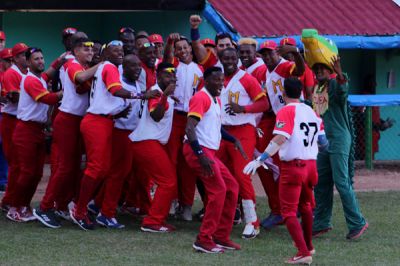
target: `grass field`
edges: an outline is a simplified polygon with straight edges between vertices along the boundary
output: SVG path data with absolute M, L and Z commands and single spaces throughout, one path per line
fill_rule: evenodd
M 17 224 L 8 222 L 3 214 L 0 218 L 0 265 L 197 265 L 283 265 L 284 258 L 290 257 L 295 251 L 285 227 L 281 226 L 271 231 L 262 231 L 257 239 L 247 241 L 240 238 L 242 226 L 235 226 L 232 235 L 234 240 L 242 244 L 242 250 L 218 255 L 209 255 L 192 252 L 191 245 L 197 233 L 200 222 L 188 223 L 171 221 L 179 230 L 170 234 L 155 234 L 143 233 L 139 231 L 139 221 L 127 216 L 121 216 L 120 221 L 126 224 L 127 228 L 123 230 L 110 230 L 101 228 L 88 232 L 84 232 L 68 222 L 64 222 L 63 227 L 55 230 L 46 228 L 37 222 L 26 224 Z M 319 238 L 315 239 L 314 243 L 317 253 L 314 257 L 314 265 L 400 265 L 400 192 L 370 192 L 358 194 L 362 210 L 371 226 L 360 241 L 350 242 L 345 239 L 347 231 L 338 197 L 335 198 L 334 219 L 334 230 Z M 265 199 L 259 198 L 258 211 L 262 218 L 265 214 Z M 199 205 L 193 210 L 198 211 Z

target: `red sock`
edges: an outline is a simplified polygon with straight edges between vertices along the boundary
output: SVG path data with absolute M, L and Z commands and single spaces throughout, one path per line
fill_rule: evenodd
M 299 252 L 298 254 L 304 256 L 308 256 L 311 254 L 310 253 L 306 245 L 305 241 L 303 237 L 303 233 L 299 221 L 298 223 L 297 217 L 287 217 L 286 220 L 286 226 L 291 236 L 297 247 Z
M 312 234 L 313 216 L 312 211 L 310 206 L 304 210 L 302 210 L 301 214 L 302 222 L 303 236 L 308 249 L 309 250 L 315 249 L 314 248 L 312 242 Z
M 93 197 L 96 191 L 98 186 L 100 183 L 100 181 L 94 179 L 88 176 L 84 175 L 82 179 L 80 189 L 79 198 L 76 204 L 75 213 L 75 214 L 78 218 L 84 218 L 87 214 L 87 205 Z

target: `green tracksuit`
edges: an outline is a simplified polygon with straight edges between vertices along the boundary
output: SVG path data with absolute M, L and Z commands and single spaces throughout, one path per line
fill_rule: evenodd
M 352 186 L 352 179 L 354 171 L 353 127 L 351 111 L 347 100 L 348 94 L 348 83 L 341 84 L 335 79 L 330 79 L 324 86 L 316 87 L 313 97 L 313 106 L 315 111 L 321 115 L 324 123 L 326 136 L 329 142 L 329 147 L 327 151 L 318 153 L 317 164 L 319 181 L 315 189 L 315 193 L 316 205 L 313 231 L 317 231 L 332 227 L 331 221 L 333 202 L 333 184 L 339 193 L 341 199 L 346 221 L 349 231 L 361 229 L 366 223 L 366 222 L 360 211 L 358 202 Z

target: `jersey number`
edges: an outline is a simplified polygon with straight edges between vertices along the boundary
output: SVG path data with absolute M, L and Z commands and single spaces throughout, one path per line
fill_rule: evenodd
M 302 122 L 300 125 L 300 131 L 301 129 L 304 133 L 306 137 L 303 141 L 304 146 L 307 147 L 310 145 L 312 146 L 314 142 L 314 140 L 318 130 L 317 123 L 313 122 L 308 123 Z M 313 130 L 311 133 L 310 130 Z M 311 142 L 310 140 L 311 137 Z
M 237 104 L 238 104 L 240 92 L 239 91 L 234 93 L 233 94 L 230 90 L 229 92 L 228 101 L 229 103 L 233 102 Z
M 90 94 L 90 97 L 93 98 L 94 96 L 94 94 L 96 86 L 97 81 L 97 77 L 93 77 L 92 86 Z
M 141 99 L 140 105 L 140 109 L 138 113 L 139 119 L 142 117 L 144 106 L 146 101 L 143 99 L 142 101 Z

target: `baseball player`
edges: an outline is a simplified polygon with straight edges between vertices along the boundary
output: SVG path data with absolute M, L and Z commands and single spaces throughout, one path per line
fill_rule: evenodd
M 164 42 L 162 36 L 159 34 L 153 34 L 148 37 L 149 41 L 155 45 L 156 49 L 156 55 L 159 60 L 161 60 L 163 59 L 164 49 Z
M 304 62 L 296 47 L 285 45 L 278 49 L 277 44 L 273 41 L 266 41 L 260 45 L 259 51 L 266 66 L 265 73 L 257 73 L 257 80 L 264 85 L 266 91 L 270 102 L 272 111 L 265 112 L 258 126 L 264 134 L 264 138 L 258 138 L 257 151 L 263 151 L 273 136 L 272 132 L 274 127 L 276 114 L 285 104 L 282 94 L 285 78 L 292 76 L 300 76 L 304 71 Z M 266 218 L 262 220 L 261 225 L 266 229 L 270 229 L 283 222 L 282 216 L 280 214 L 278 181 L 272 171 L 267 171 L 263 168 L 259 168 L 258 174 L 268 198 L 268 202 L 271 212 Z M 285 54 L 292 51 L 296 58 L 295 62 L 290 62 L 280 57 L 280 54 Z M 279 157 L 275 156 L 273 159 L 274 164 L 279 165 Z
M 243 38 L 238 41 L 239 49 L 239 55 L 240 61 L 242 65 L 241 65 L 240 69 L 245 70 L 247 73 L 252 75 L 256 77 L 259 75 L 262 75 L 262 73 L 265 73 L 265 69 L 266 67 L 262 59 L 258 57 L 256 57 L 257 47 L 257 42 L 255 39 L 249 38 Z
M 348 78 L 342 71 L 339 58 L 334 58 L 330 66 L 319 63 L 312 66 L 313 71 L 315 72 L 318 84 L 315 88 L 313 96 L 313 105 L 314 109 L 323 119 L 328 139 L 330 143 L 328 150 L 318 155 L 318 164 L 319 182 L 315 189 L 315 197 L 317 205 L 315 211 L 315 221 L 313 227 L 313 235 L 318 236 L 332 230 L 332 225 L 331 221 L 333 202 L 333 186 L 334 184 L 340 196 L 342 203 L 347 226 L 349 231 L 346 238 L 352 240 L 360 238 L 367 229 L 369 224 L 365 219 L 360 210 L 359 204 L 352 186 L 352 179 L 354 171 L 352 147 L 354 138 L 353 131 L 352 117 L 350 107 L 347 101 L 348 91 Z
M 18 161 L 19 174 L 15 183 L 14 195 L 12 198 L 11 206 L 7 214 L 7 218 L 16 222 L 26 222 L 36 219 L 33 215 L 30 208 L 30 204 L 39 182 L 42 176 L 45 156 L 45 136 L 43 132 L 44 125 L 48 118 L 48 105 L 55 105 L 62 97 L 62 92 L 54 93 L 50 93 L 47 89 L 47 80 L 54 75 L 56 71 L 62 64 L 65 59 L 59 58 L 51 65 L 56 68 L 50 67 L 44 74 L 44 61 L 41 49 L 31 47 L 25 53 L 29 68 L 29 72 L 23 78 L 21 82 L 21 88 L 17 111 L 17 116 L 18 120 L 13 137 L 14 147 Z
M 142 63 L 142 70 L 139 79 L 139 83 L 141 87 L 147 90 L 149 89 L 156 84 L 156 71 L 157 63 L 160 63 L 157 61 L 156 50 L 155 46 L 153 43 L 147 42 L 140 48 L 139 47 L 139 51 L 138 55 Z
M 245 153 L 239 141 L 230 135 L 221 127 L 222 117 L 222 106 L 221 101 L 218 97 L 223 89 L 224 79 L 221 67 L 210 67 L 204 72 L 205 83 L 205 87 L 195 94 L 190 101 L 184 148 L 183 149 L 184 155 L 187 161 L 195 175 L 202 180 L 205 188 L 207 200 L 205 214 L 203 218 L 199 233 L 193 247 L 197 251 L 208 253 L 223 253 L 224 249 L 233 250 L 238 250 L 241 248 L 239 244 L 234 243 L 230 238 L 239 190 L 239 185 L 226 166 L 216 157 L 216 152 L 220 146 L 221 138 L 228 140 L 246 157 Z
M 113 119 L 116 115 L 123 117 L 129 113 L 131 106 L 123 99 L 132 99 L 137 97 L 134 92 L 123 89 L 121 84 L 120 77 L 117 66 L 121 64 L 123 59 L 123 45 L 121 41 L 115 40 L 107 43 L 104 53 L 105 60 L 98 68 L 93 78 L 89 107 L 86 114 L 82 120 L 80 126 L 81 131 L 85 145 L 87 156 L 87 162 L 83 177 L 80 184 L 80 189 L 78 199 L 75 205 L 70 211 L 70 217 L 82 230 L 90 230 L 94 228 L 93 223 L 87 216 L 87 206 L 89 202 L 93 197 L 99 186 L 106 176 L 110 168 L 111 163 L 112 141 L 112 135 L 114 122 Z
M 85 114 L 89 104 L 89 92 L 91 84 L 89 80 L 93 77 L 97 69 L 98 65 L 89 69 L 88 68 L 93 56 L 93 42 L 86 38 L 78 38 L 72 44 L 72 54 L 74 58 L 69 60 L 64 66 L 66 75 L 61 79 L 64 94 L 58 113 L 53 123 L 53 138 L 52 147 L 59 151 L 57 159 L 57 166 L 49 181 L 46 191 L 39 208 L 34 210 L 35 217 L 46 226 L 53 228 L 57 228 L 61 225 L 55 217 L 55 212 L 59 213 L 63 212 L 62 217 L 67 217 L 68 209 L 68 203 L 74 198 L 81 177 L 80 170 L 82 147 L 83 143 L 80 131 L 80 124 L 82 119 Z
M 192 221 L 191 207 L 193 204 L 196 180 L 188 169 L 188 167 L 182 153 L 183 142 L 187 120 L 187 113 L 189 109 L 189 102 L 191 98 L 202 86 L 203 70 L 201 66 L 193 62 L 192 53 L 192 49 L 187 39 L 177 33 L 174 33 L 169 36 L 165 50 L 164 61 L 172 63 L 176 69 L 177 82 L 174 95 L 179 101 L 174 104 L 174 114 L 172 130 L 170 136 L 167 146 L 172 162 L 177 170 L 178 180 L 178 197 L 179 201 L 180 215 L 183 220 Z
M 274 136 L 263 153 L 259 157 L 248 164 L 243 170 L 246 174 L 255 173 L 257 168 L 261 166 L 266 159 L 272 156 L 279 151 L 280 163 L 280 173 L 279 190 L 281 213 L 283 217 L 287 228 L 298 250 L 297 254 L 285 262 L 289 264 L 311 264 L 312 260 L 312 256 L 315 252 L 312 242 L 312 232 L 313 216 L 311 206 L 313 198 L 313 187 L 317 184 L 318 178 L 316 166 L 316 160 L 318 152 L 318 145 L 321 145 L 321 149 L 326 149 L 328 144 L 323 128 L 322 120 L 315 113 L 310 107 L 300 102 L 300 98 L 302 90 L 302 83 L 296 78 L 286 78 L 284 85 L 284 91 L 282 95 L 287 105 L 280 109 L 277 114 L 275 127 L 273 132 Z M 302 223 L 301 226 L 296 215 L 298 210 L 301 213 Z
M 173 226 L 165 223 L 170 207 L 172 200 L 176 197 L 177 183 L 176 170 L 168 154 L 166 146 L 171 133 L 174 110 L 173 106 L 175 102 L 171 97 L 174 92 L 176 84 L 176 71 L 173 65 L 169 63 L 161 63 L 157 69 L 157 84 L 150 89 L 155 90 L 160 92 L 160 96 L 156 98 L 146 101 L 142 107 L 139 114 L 140 120 L 136 128 L 129 137 L 132 141 L 133 163 L 141 167 L 136 173 L 140 180 L 142 186 L 146 188 L 152 179 L 157 186 L 157 188 L 147 216 L 142 220 L 141 230 L 145 232 L 163 233 L 167 232 L 171 232 L 175 230 Z
M 12 139 L 17 121 L 17 111 L 21 81 L 27 73 L 27 61 L 24 53 L 28 50 L 28 46 L 23 43 L 16 43 L 12 49 L 13 65 L 3 73 L 2 86 L 1 95 L 8 97 L 8 102 L 1 109 L 2 115 L 1 130 L 1 134 L 3 142 L 3 149 L 8 165 L 8 176 L 7 187 L 1 205 L 2 209 L 7 212 L 11 204 L 14 193 L 14 189 L 19 173 L 16 150 Z
M 256 118 L 257 114 L 269 109 L 269 103 L 257 80 L 253 77 L 237 67 L 238 61 L 238 56 L 235 48 L 227 48 L 220 53 L 221 62 L 224 68 L 224 88 L 221 93 L 221 101 L 225 111 L 222 115 L 222 124 L 226 131 L 236 138 L 241 142 L 246 153 L 249 158 L 253 155 L 256 142 Z M 244 166 L 248 163 L 249 159 L 244 159 L 235 148 L 233 144 L 222 140 L 221 146 L 217 154 L 220 159 L 228 168 L 237 180 L 239 184 L 239 195 L 241 196 L 244 215 L 246 225 L 242 235 L 243 238 L 255 238 L 259 233 L 259 223 L 255 209 L 255 192 L 249 175 L 245 175 L 242 171 Z

